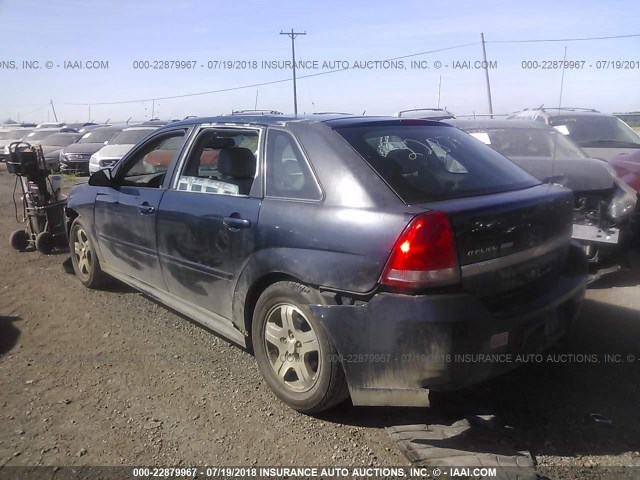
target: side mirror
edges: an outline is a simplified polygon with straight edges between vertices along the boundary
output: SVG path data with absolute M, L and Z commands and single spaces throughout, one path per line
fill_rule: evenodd
M 112 173 L 110 168 L 105 168 L 107 169 L 102 169 L 98 171 L 91 175 L 89 179 L 88 184 L 92 186 L 98 186 L 109 187 L 113 186 L 113 180 Z

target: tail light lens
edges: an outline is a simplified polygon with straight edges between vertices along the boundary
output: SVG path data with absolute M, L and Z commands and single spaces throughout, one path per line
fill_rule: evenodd
M 380 279 L 380 283 L 384 285 L 414 288 L 441 286 L 456 284 L 460 281 L 460 272 L 455 245 L 454 233 L 446 213 L 433 211 L 421 214 L 413 218 L 396 242 Z

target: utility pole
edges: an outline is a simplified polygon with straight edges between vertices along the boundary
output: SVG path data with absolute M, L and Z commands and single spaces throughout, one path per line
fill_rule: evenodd
M 54 116 L 56 122 L 58 122 L 58 118 L 55 109 L 52 99 L 50 99 L 50 105 L 51 105 Z
M 491 92 L 489 74 L 488 69 L 488 65 L 486 51 L 484 35 L 485 34 L 481 33 L 481 37 L 483 54 L 486 82 L 488 99 L 490 118 L 493 118 L 493 112 Z
M 256 95 L 255 99 L 254 110 L 257 110 L 258 100 L 258 96 L 259 90 L 256 90 Z
M 151 119 L 155 118 L 155 99 L 152 99 L 152 110 Z
M 306 35 L 306 32 L 295 32 L 292 28 L 290 32 L 280 32 L 280 35 L 286 35 L 291 38 L 292 52 L 292 56 L 293 84 L 294 106 L 294 113 L 297 117 L 297 100 L 296 77 L 295 54 L 295 38 L 300 35 Z
M 437 97 L 437 108 L 440 108 L 441 92 L 441 76 L 439 76 L 438 86 Z
M 564 51 L 563 65 L 561 79 L 559 98 L 558 105 L 558 110 L 559 112 L 562 105 L 562 101 L 564 80 L 565 69 L 567 53 L 567 46 L 565 46 Z M 554 137 L 554 141 L 552 159 L 552 164 L 551 177 L 555 176 L 555 164 L 557 145 L 557 139 L 560 134 L 558 131 Z
M 558 109 L 560 109 L 562 105 L 563 88 L 564 82 L 565 69 L 567 53 L 567 48 L 565 45 L 564 54 L 563 65 L 561 79 L 560 90 L 558 106 Z

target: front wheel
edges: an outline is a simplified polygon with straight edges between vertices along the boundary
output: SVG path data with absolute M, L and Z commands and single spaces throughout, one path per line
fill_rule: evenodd
M 69 238 L 69 245 L 74 272 L 84 286 L 90 288 L 96 288 L 106 283 L 108 277 L 102 270 L 92 242 L 84 225 L 76 218 L 71 227 Z
M 278 282 L 267 288 L 259 298 L 254 311 L 252 329 L 252 337 L 253 347 L 258 366 L 268 385 L 278 398 L 296 410 L 305 413 L 316 413 L 327 409 L 345 400 L 348 396 L 347 384 L 341 364 L 337 360 L 336 352 L 322 325 L 308 309 L 309 304 L 325 303 L 322 296 L 316 291 L 295 282 Z

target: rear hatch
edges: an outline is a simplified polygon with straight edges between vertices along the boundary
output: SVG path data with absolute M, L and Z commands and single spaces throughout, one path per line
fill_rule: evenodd
M 405 283 L 416 287 L 440 284 L 454 285 L 461 281 L 463 289 L 483 297 L 498 295 L 551 277 L 564 264 L 569 248 L 572 229 L 573 195 L 571 191 L 555 185 L 544 184 L 494 150 L 454 127 L 436 122 L 392 120 L 332 121 L 332 126 L 360 155 L 406 205 L 408 210 L 417 215 L 426 211 L 444 212 L 453 230 L 451 237 L 441 219 L 434 214 L 412 222 L 397 242 L 383 275 L 383 283 L 394 285 Z
M 555 274 L 564 265 L 572 233 L 573 196 L 571 191 L 555 186 L 541 185 L 534 187 L 505 193 L 426 204 L 420 207 L 446 212 L 451 222 L 454 232 L 463 288 L 480 296 L 490 296 L 518 289 L 533 283 L 538 283 Z

